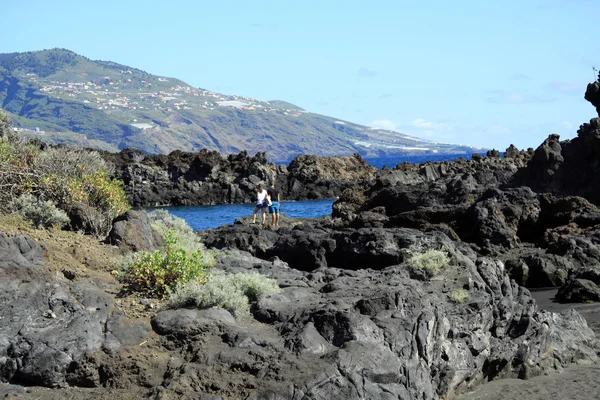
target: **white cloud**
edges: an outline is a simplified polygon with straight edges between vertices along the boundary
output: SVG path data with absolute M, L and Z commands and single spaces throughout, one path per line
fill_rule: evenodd
M 413 127 L 417 128 L 421 128 L 425 129 L 432 128 L 434 124 L 431 122 L 421 118 L 420 118 L 412 121 L 410 125 Z
M 371 127 L 389 130 L 396 130 L 400 124 L 397 123 L 390 120 L 385 119 L 383 120 L 376 120 L 371 122 Z
M 410 123 L 409 126 L 415 128 L 419 129 L 438 130 L 451 130 L 453 129 L 452 125 L 443 123 L 439 123 L 430 121 L 423 118 L 417 118 Z

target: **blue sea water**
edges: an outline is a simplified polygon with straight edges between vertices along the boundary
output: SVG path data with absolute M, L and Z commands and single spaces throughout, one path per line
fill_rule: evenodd
M 235 219 L 246 216 L 251 216 L 254 208 L 254 204 L 223 204 L 225 205 L 202 206 L 186 206 L 164 207 L 161 208 L 176 216 L 182 218 L 196 231 L 219 227 L 225 225 L 234 223 Z M 317 218 L 331 214 L 332 209 L 333 199 L 323 199 L 319 200 L 299 201 L 282 201 L 281 212 L 287 216 L 295 218 Z M 256 219 L 260 218 L 260 212 Z M 267 218 L 271 217 L 267 214 Z
M 176 216 L 184 219 L 195 231 L 208 229 L 234 223 L 235 219 L 245 216 L 251 216 L 254 208 L 254 204 L 226 204 L 210 206 L 188 206 L 166 207 L 162 208 Z M 317 218 L 331 214 L 333 199 L 324 199 L 322 200 L 296 201 L 282 201 L 281 213 L 294 218 Z M 377 158 L 364 158 L 368 163 L 380 169 L 385 165 L 391 168 L 402 162 L 420 163 L 428 161 L 450 161 L 462 157 L 470 159 L 470 155 L 460 154 L 431 154 L 419 156 L 387 157 Z
M 428 155 L 408 156 L 382 157 L 376 158 L 363 158 L 367 163 L 380 169 L 385 165 L 389 168 L 393 168 L 399 163 L 403 162 L 416 163 L 421 163 L 429 161 L 439 162 L 442 161 L 451 161 L 460 158 L 470 159 L 472 155 L 470 154 L 426 154 Z

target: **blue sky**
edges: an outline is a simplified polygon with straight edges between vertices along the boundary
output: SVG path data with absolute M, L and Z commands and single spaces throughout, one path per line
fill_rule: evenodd
M 0 52 L 23 52 L 57 47 L 70 49 L 92 59 L 110 60 L 164 76 L 177 77 L 194 86 L 220 92 L 248 96 L 263 100 L 285 100 L 315 112 L 362 124 L 387 128 L 436 141 L 505 149 L 511 142 L 521 148 L 536 147 L 551 133 L 559 133 L 563 139 L 574 137 L 580 124 L 596 116 L 593 107 L 583 99 L 586 85 L 594 79 L 592 67 L 600 68 L 600 47 L 596 17 L 600 11 L 598 0 L 532 0 L 493 2 L 478 0 L 368 1 L 306 0 L 302 2 L 270 1 L 156 1 L 110 0 L 100 1 L 30 0 L 3 5 L 4 40 Z

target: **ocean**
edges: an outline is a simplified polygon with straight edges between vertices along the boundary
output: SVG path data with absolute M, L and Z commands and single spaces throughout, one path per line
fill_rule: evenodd
M 176 216 L 182 218 L 196 231 L 214 228 L 234 223 L 235 219 L 245 216 L 251 216 L 255 204 L 224 204 L 209 206 L 188 206 L 160 207 Z M 334 199 L 328 199 L 301 201 L 287 201 L 283 198 L 281 212 L 289 217 L 298 218 L 317 218 L 331 214 L 332 206 Z M 402 162 L 420 163 L 428 161 L 451 161 L 461 157 L 471 158 L 464 154 L 430 154 L 422 156 L 413 156 L 370 158 L 364 158 L 368 163 L 380 169 L 384 166 L 391 168 Z

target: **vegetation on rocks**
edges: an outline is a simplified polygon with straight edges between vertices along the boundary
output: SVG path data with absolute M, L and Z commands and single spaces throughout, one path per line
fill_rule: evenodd
M 126 280 L 134 289 L 158 296 L 162 296 L 178 285 L 193 281 L 200 283 L 205 283 L 207 278 L 207 270 L 212 264 L 210 256 L 206 256 L 207 253 L 199 250 L 189 253 L 178 245 L 176 237 L 169 231 L 165 236 L 165 243 L 162 250 L 157 250 L 151 253 L 141 252 L 136 254 L 133 262 L 127 267 Z
M 467 301 L 469 297 L 468 291 L 464 289 L 456 289 L 451 291 L 448 295 L 449 299 L 453 302 L 457 304 L 461 304 Z
M 248 314 L 250 302 L 255 302 L 263 294 L 279 293 L 280 289 L 276 280 L 257 273 L 239 273 L 228 275 L 214 271 L 204 284 L 197 281 L 192 281 L 178 287 L 170 297 L 166 305 L 172 308 L 190 307 L 204 308 L 217 307 L 225 309 L 237 317 Z
M 449 259 L 447 255 L 444 251 L 431 249 L 421 253 L 414 254 L 408 261 L 409 265 L 413 270 L 423 272 L 429 279 L 437 275 L 447 266 Z
M 198 237 L 184 219 L 175 216 L 164 210 L 158 209 L 147 214 L 153 228 L 157 230 L 160 234 L 164 236 L 168 234 L 172 235 L 178 247 L 190 253 L 200 250 L 205 253 L 205 257 L 212 257 L 212 253 L 208 252 Z M 210 262 L 214 263 L 214 259 Z
M 21 210 L 22 214 L 41 226 L 48 226 L 66 219 L 50 215 L 51 204 L 71 217 L 71 221 L 78 220 L 78 225 L 73 227 L 101 237 L 107 234 L 115 217 L 130 209 L 121 181 L 109 177 L 113 167 L 101 158 L 97 152 L 70 147 L 48 148 L 31 141 L 24 141 L 10 129 L 9 122 L 5 115 L 1 113 L 0 120 L 0 187 L 0 200 L 2 211 Z M 34 203 L 37 203 L 37 210 L 32 209 Z
M 209 268 L 215 264 L 213 253 L 204 247 L 189 225 L 182 219 L 174 216 L 163 210 L 158 210 L 148 214 L 152 227 L 164 236 L 165 242 L 162 249 L 150 253 L 146 252 L 140 252 L 133 255 L 133 259 L 125 266 L 125 280 L 136 290 L 159 296 L 163 296 L 176 287 L 192 281 L 203 285 L 207 280 Z
M 53 201 L 48 200 L 44 201 L 37 198 L 30 194 L 24 194 L 16 200 L 16 204 L 19 214 L 24 218 L 33 222 L 36 227 L 40 227 L 49 228 L 56 225 L 63 226 L 71 221 L 65 212 L 57 208 Z

